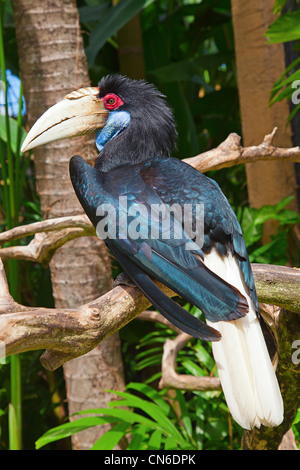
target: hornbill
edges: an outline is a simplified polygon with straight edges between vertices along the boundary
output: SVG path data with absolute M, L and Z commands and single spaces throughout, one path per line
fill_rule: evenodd
M 85 212 L 125 272 L 157 309 L 176 326 L 195 337 L 212 342 L 213 353 L 228 406 L 235 420 L 244 428 L 279 425 L 283 419 L 283 402 L 263 333 L 266 329 L 258 311 L 258 302 L 252 273 L 240 225 L 229 203 L 216 182 L 180 160 L 170 156 L 176 145 L 177 134 L 172 112 L 163 95 L 152 85 L 142 80 L 133 80 L 120 75 L 109 75 L 100 80 L 98 87 L 82 88 L 71 93 L 43 114 L 28 133 L 22 148 L 23 152 L 51 141 L 85 134 L 96 131 L 96 145 L 100 153 L 93 168 L 79 156 L 73 156 L 70 161 L 70 176 L 77 196 Z M 163 283 L 188 302 L 198 307 L 205 316 L 206 323 L 189 313 L 160 290 L 154 282 L 153 278 Z M 182 214 L 187 206 L 190 223 L 185 223 Z

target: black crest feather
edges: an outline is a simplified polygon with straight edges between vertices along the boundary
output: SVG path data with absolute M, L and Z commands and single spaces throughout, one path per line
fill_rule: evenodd
M 129 127 L 118 136 L 107 143 L 102 151 L 99 163 L 98 168 L 104 171 L 108 171 L 117 165 L 130 163 L 132 164 L 136 163 L 160 156 L 167 156 L 173 151 L 176 146 L 177 134 L 173 114 L 170 108 L 166 102 L 165 97 L 155 86 L 143 80 L 134 80 L 121 75 L 109 75 L 102 78 L 99 84 L 99 96 L 102 97 L 109 93 L 113 93 L 119 96 L 125 104 L 118 109 L 130 112 L 131 121 Z

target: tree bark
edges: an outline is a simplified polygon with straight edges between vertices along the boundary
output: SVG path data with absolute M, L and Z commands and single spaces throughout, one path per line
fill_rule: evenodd
M 289 114 L 289 106 L 286 100 L 277 103 L 269 109 L 268 105 L 270 93 L 275 81 L 281 76 L 285 69 L 284 48 L 282 44 L 276 44 L 268 45 L 265 33 L 268 27 L 275 19 L 272 9 L 274 4 L 273 0 L 260 1 L 232 0 L 232 9 L 235 43 L 238 85 L 242 125 L 243 142 L 245 146 L 253 145 L 277 125 L 278 129 L 275 139 L 275 145 L 283 147 L 292 147 L 291 126 L 286 126 L 287 118 Z M 274 204 L 290 194 L 296 197 L 289 207 L 297 212 L 297 187 L 294 163 L 275 162 L 263 162 L 246 165 L 249 201 L 251 206 L 258 208 L 266 204 Z M 269 221 L 264 228 L 264 241 L 268 241 L 270 234 L 277 230 L 276 222 Z
M 299 407 L 300 381 L 300 376 L 297 369 L 299 368 L 298 363 L 293 363 L 293 344 L 300 336 L 300 325 L 298 315 L 282 308 L 278 322 L 277 334 L 279 350 L 279 360 L 276 372 L 280 385 L 284 401 L 285 413 L 284 421 L 280 426 L 272 428 L 267 428 L 263 426 L 261 429 L 255 429 L 251 431 L 245 431 L 243 436 L 242 445 L 243 450 L 277 450 L 280 445 L 283 438 L 289 430 Z
M 11 0 L 14 12 L 22 81 L 27 106 L 29 127 L 42 113 L 72 90 L 89 85 L 88 72 L 79 23 L 78 11 L 74 0 Z M 53 292 L 56 308 L 71 307 L 91 301 L 111 288 L 111 272 L 109 255 L 104 245 L 95 236 L 71 241 L 56 252 L 50 264 Z M 96 157 L 94 139 L 90 137 L 81 137 L 77 139 L 55 142 L 34 151 L 34 155 L 37 186 L 44 218 L 49 218 L 81 214 L 82 209 L 77 200 L 70 182 L 68 165 L 71 155 L 78 154 L 91 161 Z M 64 365 L 69 409 L 70 414 L 88 407 L 94 408 L 104 406 L 107 401 L 107 395 L 101 391 L 106 388 L 113 389 L 122 389 L 124 385 L 120 348 L 118 336 L 113 335 L 93 351 L 81 358 L 74 360 Z M 75 449 L 88 449 L 101 434 L 94 429 L 92 435 L 87 432 L 80 433 L 73 442 Z
M 139 14 L 135 16 L 122 28 L 118 31 L 119 49 L 118 54 L 120 71 L 122 74 L 134 79 L 145 79 L 145 71 L 143 47 L 141 26 L 140 23 L 140 16 Z

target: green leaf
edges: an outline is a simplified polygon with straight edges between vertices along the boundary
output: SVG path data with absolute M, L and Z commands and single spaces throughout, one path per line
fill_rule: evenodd
M 143 412 L 149 415 L 157 423 L 153 427 L 161 430 L 167 435 L 171 436 L 179 442 L 185 441 L 181 434 L 177 429 L 170 419 L 166 416 L 165 412 L 160 407 L 155 404 L 148 401 L 142 399 L 134 395 L 124 392 L 114 392 L 110 391 L 113 393 L 125 399 L 114 402 L 110 402 L 110 406 L 127 406 L 136 408 L 140 408 Z M 120 411 L 126 411 L 124 410 L 117 410 Z
M 277 215 L 276 210 L 274 206 L 266 205 L 264 206 L 262 206 L 258 211 L 254 219 L 255 226 L 256 225 L 261 225 L 268 220 L 277 218 Z
M 296 90 L 289 85 L 288 85 L 280 92 L 276 94 L 270 99 L 269 106 L 271 106 L 277 102 L 281 101 L 284 99 L 291 99 L 292 96 L 295 91 Z
M 294 198 L 294 196 L 288 196 L 284 198 L 275 205 L 275 209 L 277 213 L 278 212 L 280 211 L 288 205 Z
M 300 102 L 289 115 L 288 118 L 288 124 L 291 121 L 300 109 Z
M 150 428 L 144 425 L 134 425 L 136 426 L 132 426 L 132 438 L 127 448 L 127 450 L 143 450 L 145 447 L 145 442 L 146 434 L 149 429 Z
M 145 417 L 137 413 L 127 410 L 123 409 L 111 408 L 99 408 L 97 409 L 93 409 L 81 411 L 77 413 L 79 415 L 87 413 L 90 414 L 98 413 L 103 415 L 103 418 L 110 419 L 111 417 L 128 422 L 132 424 L 139 423 L 147 425 L 153 428 L 157 428 L 157 424 L 156 422 Z M 110 402 L 109 405 L 111 406 L 121 404 L 121 399 L 117 402 Z M 118 395 L 122 392 L 116 392 L 112 392 L 116 395 Z M 124 399 L 123 403 L 126 401 Z
M 148 450 L 159 450 L 161 445 L 162 438 L 162 434 L 160 430 L 155 430 L 151 435 L 149 440 L 148 443 Z
M 294 425 L 300 422 L 300 408 L 299 408 L 294 419 L 293 424 Z
M 245 207 L 243 211 L 243 212 L 241 220 L 241 225 L 243 232 L 245 243 L 247 247 L 251 246 L 254 243 L 260 239 L 262 234 L 262 226 L 257 226 L 254 222 L 257 211 L 258 210 L 246 207 Z
M 232 53 L 216 53 L 212 54 L 207 54 L 200 57 L 195 57 L 183 61 L 173 62 L 148 72 L 148 76 L 153 77 L 157 80 L 163 82 L 161 83 L 188 80 L 195 81 L 195 76 L 202 76 L 205 70 L 214 70 L 224 63 L 225 63 L 232 59 Z
M 197 358 L 201 364 L 202 363 L 208 370 L 211 370 L 214 366 L 215 363 L 213 358 L 209 352 L 202 346 L 200 342 L 198 342 L 194 347 L 194 349 L 196 353 Z
M 280 13 L 281 13 L 282 10 L 287 2 L 287 0 L 275 0 L 274 6 L 273 7 L 273 11 L 276 15 Z
M 136 390 L 144 394 L 145 395 L 154 402 L 162 409 L 165 414 L 168 414 L 170 411 L 170 407 L 166 401 L 161 396 L 156 390 L 149 386 L 143 383 L 130 383 L 127 385 L 127 389 L 131 389 Z
M 141 360 L 137 357 L 137 361 L 138 361 L 135 366 L 135 370 L 141 370 L 147 367 L 156 365 L 161 363 L 162 353 L 158 353 L 160 354 L 151 355 L 150 357 L 146 357 L 145 359 Z
M 277 216 L 277 220 L 279 220 L 281 226 L 288 225 L 292 225 L 296 224 L 300 222 L 300 214 L 297 213 L 291 210 L 285 209 L 287 210 L 282 210 Z
M 35 444 L 37 450 L 49 443 L 72 436 L 78 432 L 88 429 L 92 427 L 104 424 L 116 422 L 116 419 L 109 417 L 96 417 L 92 417 L 82 418 L 74 420 L 75 421 L 65 423 L 59 426 L 53 428 L 49 430 L 38 439 Z
M 83 23 L 88 22 L 94 22 L 96 17 L 97 18 L 98 18 L 105 14 L 107 10 L 108 10 L 110 6 L 109 4 L 106 0 L 102 1 L 99 0 L 99 4 L 95 5 L 88 5 L 78 8 L 79 13 L 80 17 L 80 21 Z
M 192 420 L 188 410 L 187 404 L 185 400 L 184 394 L 181 391 L 177 390 L 176 393 L 176 399 L 177 399 L 180 406 L 181 414 L 181 419 L 183 423 L 187 433 L 190 438 L 192 437 L 192 431 L 193 433 L 192 424 Z
M 218 418 L 210 418 L 208 422 L 205 427 L 205 434 L 211 439 L 221 439 L 221 437 L 225 437 L 227 433 L 227 425 L 225 421 Z
M 274 43 L 278 43 L 292 41 L 300 39 L 300 10 L 298 10 L 293 12 L 289 12 L 279 17 L 268 29 L 265 34 L 270 44 Z
M 89 45 L 86 49 L 87 60 L 90 65 L 93 63 L 99 51 L 110 37 L 111 37 L 121 29 L 128 21 L 142 10 L 146 4 L 146 0 L 135 0 L 134 2 L 131 0 L 122 0 L 115 6 L 110 8 L 108 11 L 95 26 L 91 32 Z
M 177 82 L 175 89 L 177 93 L 177 99 L 175 104 L 174 102 L 174 110 L 176 121 L 178 126 L 181 130 L 181 134 L 184 135 L 184 139 L 179 142 L 178 149 L 181 154 L 184 155 L 184 149 L 189 148 L 193 155 L 197 154 L 199 149 L 198 146 L 198 135 L 193 115 L 191 109 L 190 104 L 187 99 L 184 93 L 182 84 Z
M 288 76 L 288 75 L 292 70 L 297 68 L 297 67 L 300 62 L 300 57 L 299 57 L 292 62 L 289 65 L 285 70 L 283 74 L 275 81 L 274 85 L 275 89 L 278 85 L 280 85 L 284 78 L 284 77 Z
M 7 119 L 9 120 L 10 134 L 10 140 L 11 148 L 14 154 L 16 154 L 18 145 L 19 133 L 20 132 L 18 124 L 16 120 L 10 117 Z M 7 136 L 5 120 L 5 116 L 0 114 L 0 137 L 6 144 L 7 142 Z M 22 144 L 27 134 L 23 128 L 21 128 L 21 144 Z
M 294 197 L 285 198 L 276 205 L 273 206 L 269 205 L 262 206 L 257 212 L 254 219 L 254 225 L 261 225 L 268 220 L 275 220 L 280 221 L 282 225 L 290 224 L 294 224 L 299 222 L 300 218 L 299 214 L 291 210 L 287 209 L 283 209 Z
M 285 232 L 279 235 L 270 242 L 260 247 L 252 252 L 249 256 L 250 262 L 255 262 L 267 264 L 285 264 L 286 260 L 287 243 L 286 234 Z
M 178 448 L 178 446 L 176 440 L 175 441 L 173 437 L 168 437 L 165 441 L 165 442 L 164 446 L 165 450 L 177 450 Z
M 156 381 L 159 381 L 160 380 L 162 375 L 161 371 L 158 372 L 150 376 L 148 377 L 150 378 L 145 379 L 145 384 L 150 384 Z
M 299 75 L 300 70 L 298 69 L 291 73 L 289 74 L 286 70 L 285 73 L 281 80 L 274 84 L 272 91 L 275 92 L 276 92 L 284 86 L 292 83 L 295 81 L 300 79 L 300 73 Z
M 193 375 L 198 376 L 200 377 L 205 375 L 205 371 L 203 371 L 203 369 L 192 361 L 186 360 L 182 362 L 182 366 L 189 372 Z
M 95 443 L 91 448 L 91 450 L 112 450 L 126 433 L 130 427 L 130 423 L 124 421 L 115 425 L 98 439 Z
M 270 105 L 287 97 L 291 97 L 296 90 L 293 86 L 293 83 L 300 80 L 300 70 L 296 70 L 295 72 L 290 75 L 284 80 L 283 80 L 275 86 L 274 84 L 274 86 L 271 93 Z M 280 93 L 279 92 L 280 88 L 285 88 Z
M 163 348 L 160 346 L 156 346 L 158 347 L 148 348 L 146 350 L 139 352 L 136 356 L 136 360 L 140 360 L 148 356 L 148 355 L 152 355 L 154 353 L 158 353 L 162 354 Z
M 39 215 L 40 219 L 42 219 L 42 215 L 40 205 L 39 203 L 31 201 L 25 201 L 23 204 L 25 207 L 30 209 L 35 213 Z

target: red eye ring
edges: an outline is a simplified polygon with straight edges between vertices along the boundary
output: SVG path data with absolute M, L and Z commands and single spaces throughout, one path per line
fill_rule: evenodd
M 119 107 L 124 104 L 124 103 L 120 97 L 112 93 L 109 93 L 103 98 L 103 102 L 106 109 L 111 110 L 117 109 Z

